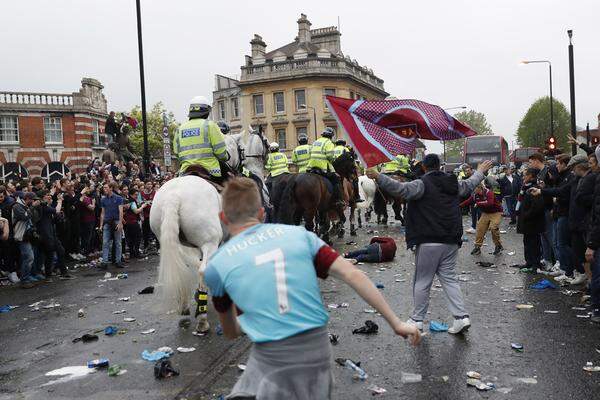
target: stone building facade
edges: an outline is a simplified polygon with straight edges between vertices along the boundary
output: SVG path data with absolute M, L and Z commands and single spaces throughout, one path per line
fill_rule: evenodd
M 67 94 L 0 91 L 0 180 L 10 179 L 16 174 L 35 176 L 41 176 L 47 179 L 59 178 L 69 171 L 80 173 L 85 171 L 93 157 L 99 157 L 106 147 L 107 140 L 104 131 L 104 124 L 107 117 L 107 100 L 102 92 L 103 86 L 98 80 L 90 78 L 82 78 L 80 91 Z
M 245 63 L 241 68 L 241 78 L 236 80 L 218 75 L 216 89 L 213 93 L 213 107 L 212 118 L 216 120 L 224 119 L 234 127 L 234 131 L 245 129 L 250 125 L 254 127 L 261 125 L 269 141 L 277 141 L 288 154 L 297 144 L 297 136 L 303 133 L 308 135 L 311 142 L 327 127 L 333 127 L 338 133 L 338 124 L 323 100 L 326 95 L 357 99 L 382 99 L 388 95 L 384 88 L 383 80 L 376 76 L 370 68 L 361 65 L 341 51 L 340 33 L 336 26 L 310 30 L 311 24 L 306 15 L 302 14 L 297 22 L 298 26 L 297 36 L 294 41 L 269 52 L 261 36 L 255 35 L 251 42 L 251 55 L 245 56 Z

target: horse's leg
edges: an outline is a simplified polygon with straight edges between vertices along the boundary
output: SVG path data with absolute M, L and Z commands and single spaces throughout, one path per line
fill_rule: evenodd
M 351 207 L 350 210 L 350 234 L 351 236 L 355 236 L 357 235 L 356 224 L 355 226 L 356 212 L 356 207 Z
M 204 281 L 204 271 L 210 257 L 218 248 L 218 243 L 206 243 L 201 247 L 202 253 L 202 261 L 198 271 L 199 277 L 199 283 L 196 297 L 197 307 L 197 318 L 198 318 L 196 331 L 200 333 L 206 333 L 211 329 L 208 320 L 208 297 L 207 288 Z
M 360 209 L 357 211 L 358 217 L 358 227 L 361 228 L 362 228 L 362 212 Z
M 307 209 L 304 212 L 303 216 L 305 221 L 305 229 L 312 232 L 315 232 L 315 222 L 314 224 L 315 216 L 315 210 L 311 210 Z
M 330 239 L 329 235 L 330 223 L 327 213 L 328 212 L 318 212 L 320 228 L 321 236 L 322 240 L 329 245 L 332 245 L 333 243 Z

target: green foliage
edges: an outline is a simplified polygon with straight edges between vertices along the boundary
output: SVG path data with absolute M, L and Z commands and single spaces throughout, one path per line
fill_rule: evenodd
M 175 115 L 171 112 L 167 111 L 162 102 L 158 102 L 149 110 L 147 110 L 148 142 L 149 151 L 152 158 L 163 158 L 163 140 L 162 136 L 163 128 L 163 113 L 166 114 L 169 133 L 169 145 L 172 149 L 173 136 L 180 124 L 175 120 Z M 129 138 L 135 154 L 142 157 L 143 153 L 143 139 L 142 116 L 141 107 L 135 106 L 128 114 L 137 119 L 138 125 Z
M 529 108 L 525 115 L 521 120 L 517 132 L 517 136 L 518 144 L 522 147 L 539 147 L 544 148 L 546 139 L 550 136 L 550 99 L 548 95 L 535 101 Z M 570 114 L 563 103 L 556 99 L 553 99 L 554 129 L 554 134 L 558 143 L 558 147 L 564 150 L 569 148 L 567 141 L 567 136 L 570 132 Z
M 487 121 L 485 114 L 472 110 L 462 111 L 454 114 L 454 118 L 462 122 L 467 124 L 480 135 L 491 135 L 493 134 L 491 125 Z M 458 139 L 456 140 L 446 141 L 445 145 L 446 147 L 446 158 L 448 162 L 460 162 L 463 160 L 464 144 L 464 139 Z

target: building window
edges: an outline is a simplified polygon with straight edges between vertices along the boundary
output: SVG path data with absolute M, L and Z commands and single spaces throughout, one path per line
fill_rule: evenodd
M 301 136 L 299 135 L 304 135 L 308 136 L 307 133 L 307 127 L 297 127 L 296 130 L 296 134 L 297 138 Z
M 263 95 L 261 94 L 259 95 L 253 95 L 254 114 L 256 115 L 260 115 L 264 114 L 264 110 Z
M 276 136 L 280 149 L 285 150 L 287 147 L 286 129 L 276 129 Z
M 62 122 L 60 117 L 44 117 L 44 126 L 45 144 L 63 144 Z
M 218 102 L 218 107 L 219 117 L 221 120 L 225 120 L 226 118 L 225 102 L 222 100 Z
M 302 111 L 306 110 L 306 104 L 305 91 L 304 89 L 294 90 L 296 109 L 296 111 Z
M 336 90 L 332 88 L 325 88 L 324 91 L 324 96 L 334 96 L 336 95 Z M 325 109 L 328 109 L 327 103 L 325 101 L 325 97 L 324 97 L 324 101 Z
M 17 116 L 0 116 L 0 143 L 19 143 L 18 120 Z
M 275 109 L 275 113 L 283 113 L 285 112 L 285 108 L 284 93 L 282 92 L 275 92 L 273 95 L 274 105 Z
M 239 116 L 239 109 L 238 98 L 236 97 L 231 99 L 231 103 L 233 116 L 234 118 L 238 118 Z
M 99 125 L 98 120 L 92 120 L 92 128 L 93 140 L 93 144 L 96 146 L 100 145 L 100 138 Z
M 355 97 L 355 93 L 352 91 L 350 91 L 350 99 L 354 99 Z

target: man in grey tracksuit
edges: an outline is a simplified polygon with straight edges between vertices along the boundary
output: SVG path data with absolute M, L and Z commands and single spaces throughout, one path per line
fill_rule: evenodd
M 448 333 L 462 333 L 470 327 L 470 323 L 455 269 L 458 250 L 462 243 L 463 228 L 459 204 L 460 198 L 469 195 L 475 187 L 483 181 L 484 175 L 493 164 L 488 161 L 483 162 L 470 178 L 458 181 L 456 176 L 440 171 L 440 158 L 435 154 L 428 154 L 423 160 L 424 175 L 419 179 L 409 182 L 401 183 L 373 170 L 367 170 L 367 176 L 376 180 L 380 188 L 391 195 L 404 198 L 408 201 L 406 224 L 406 241 L 409 249 L 415 249 L 415 262 L 416 268 L 413 283 L 414 310 L 408 322 L 416 325 L 420 330 L 429 305 L 429 293 L 435 275 L 437 275 L 448 299 L 449 308 L 454 317 L 454 322 Z

